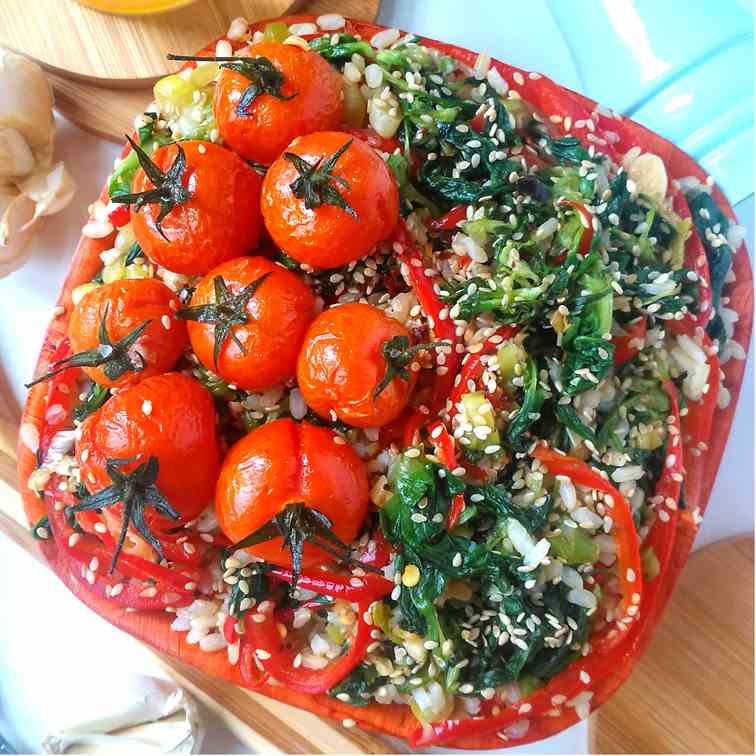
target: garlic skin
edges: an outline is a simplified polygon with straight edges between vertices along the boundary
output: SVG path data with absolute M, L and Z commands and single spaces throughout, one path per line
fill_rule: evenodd
M 61 162 L 52 166 L 53 143 L 55 131 L 52 90 L 40 67 L 24 57 L 0 48 L 0 277 L 6 276 L 22 265 L 28 258 L 27 244 L 33 233 L 33 225 L 43 216 L 58 212 L 69 203 L 75 190 L 75 183 Z
M 82 693 L 84 700 L 75 700 L 58 715 L 59 726 L 42 740 L 42 748 L 46 753 L 63 754 L 73 747 L 78 753 L 115 752 L 120 749 L 125 753 L 199 753 L 205 732 L 205 724 L 193 699 L 181 688 L 171 681 L 137 674 L 126 684 L 115 688 L 104 681 L 101 690 Z

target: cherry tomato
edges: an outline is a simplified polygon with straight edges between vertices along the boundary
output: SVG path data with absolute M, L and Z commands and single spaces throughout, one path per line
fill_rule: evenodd
M 136 239 L 151 261 L 173 272 L 189 275 L 203 275 L 223 261 L 249 253 L 258 244 L 261 228 L 259 205 L 261 178 L 242 158 L 225 148 L 208 142 L 187 141 L 158 148 L 150 157 L 153 163 L 166 174 L 175 163 L 179 147 L 185 152 L 186 165 L 179 183 L 191 194 L 187 200 L 175 204 L 158 225 L 161 203 L 146 203 L 138 211 L 136 205 L 131 205 L 131 218 Z M 143 169 L 139 167 L 132 182 L 132 190 L 135 194 L 151 190 L 155 187 Z
M 300 276 L 263 257 L 243 257 L 225 262 L 211 271 L 200 283 L 194 293 L 188 310 L 178 314 L 203 312 L 207 305 L 216 305 L 216 279 L 221 278 L 227 290 L 225 295 L 239 316 L 228 322 L 236 323 L 227 332 L 220 345 L 216 344 L 223 323 L 189 321 L 188 326 L 192 348 L 203 365 L 219 374 L 228 382 L 250 391 L 259 391 L 294 377 L 298 352 L 306 332 L 316 313 L 315 297 Z M 248 297 L 242 291 L 258 280 L 258 285 Z
M 376 427 L 386 424 L 398 416 L 406 405 L 417 380 L 417 374 L 407 363 L 403 369 L 406 379 L 396 374 L 376 396 L 376 392 L 389 367 L 383 351 L 388 341 L 398 337 L 406 339 L 407 346 L 411 344 L 410 333 L 401 323 L 385 314 L 382 310 L 368 304 L 354 303 L 329 308 L 316 318 L 306 335 L 297 364 L 297 381 L 308 406 L 324 418 L 330 419 L 332 411 L 342 422 L 359 427 Z
M 91 494 L 109 487 L 114 482 L 105 467 L 108 460 L 135 460 L 119 469 L 127 472 L 155 456 L 159 466 L 156 486 L 181 518 L 174 520 L 157 514 L 152 506 L 144 508 L 147 526 L 156 530 L 178 526 L 197 517 L 212 499 L 219 470 L 219 444 L 214 403 L 211 394 L 195 380 L 180 373 L 169 373 L 145 379 L 135 386 L 121 390 L 81 424 L 81 437 L 76 445 L 76 455 L 81 471 L 81 479 Z M 117 510 L 118 505 L 103 510 L 104 514 L 113 515 Z M 113 532 L 118 533 L 119 520 L 113 521 Z
M 250 432 L 233 446 L 224 460 L 216 491 L 216 508 L 221 529 L 232 542 L 237 542 L 267 523 L 291 503 L 300 503 L 323 514 L 333 522 L 332 531 L 345 544 L 351 543 L 359 532 L 367 512 L 369 492 L 367 475 L 364 465 L 352 448 L 328 429 L 304 422 L 298 423 L 290 419 L 279 419 L 266 424 Z M 283 549 L 282 539 L 278 537 L 248 548 L 250 552 L 267 561 L 286 567 L 291 567 L 290 553 Z M 303 553 L 302 567 L 314 566 L 332 560 L 325 552 L 311 543 L 305 543 Z
M 170 370 L 175 366 L 187 343 L 187 330 L 184 323 L 173 318 L 180 302 L 165 284 L 155 279 L 117 280 L 92 290 L 85 295 L 73 309 L 69 325 L 69 335 L 72 352 L 77 353 L 101 348 L 100 329 L 104 317 L 106 333 L 111 343 L 117 343 L 144 323 L 149 321 L 139 337 L 128 349 L 126 359 L 135 367 L 143 366 L 141 370 L 128 369 L 115 379 L 107 376 L 105 366 L 81 368 L 91 379 L 100 385 L 124 387 Z
M 338 267 L 369 254 L 377 243 L 388 237 L 398 221 L 399 199 L 396 183 L 385 163 L 367 143 L 340 132 L 319 132 L 295 139 L 289 146 L 286 153 L 273 163 L 265 177 L 262 193 L 262 211 L 266 226 L 275 243 L 296 260 L 316 268 Z M 286 156 L 292 152 L 314 171 L 311 186 L 320 199 L 313 202 L 305 199 L 304 186 L 307 182 L 298 164 Z M 342 149 L 330 172 L 322 167 Z
M 247 107 L 240 106 L 241 99 L 252 82 L 240 72 L 223 68 L 216 85 L 213 106 L 216 122 L 225 143 L 244 158 L 268 165 L 272 163 L 295 137 L 315 131 L 335 128 L 343 118 L 343 79 L 328 62 L 318 54 L 295 46 L 273 41 L 266 41 L 251 45 L 237 52 L 237 57 L 266 58 L 283 76 L 279 96 L 263 92 L 258 94 Z

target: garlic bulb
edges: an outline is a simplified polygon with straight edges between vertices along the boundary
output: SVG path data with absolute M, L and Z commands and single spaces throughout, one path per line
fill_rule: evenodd
M 32 234 L 32 227 L 40 217 L 57 212 L 67 205 L 75 190 L 75 183 L 61 162 L 52 166 L 54 132 L 53 99 L 51 88 L 40 67 L 35 63 L 21 56 L 0 48 L 0 277 L 4 277 L 20 266 L 26 259 L 25 248 Z

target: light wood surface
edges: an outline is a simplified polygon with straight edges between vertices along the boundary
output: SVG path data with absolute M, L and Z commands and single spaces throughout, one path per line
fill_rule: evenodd
M 152 99 L 152 85 L 126 89 L 103 86 L 81 79 L 49 72 L 48 76 L 54 88 L 57 109 L 67 118 L 81 128 L 105 139 L 119 143 L 124 142 L 124 134 L 132 130 L 134 117 L 144 110 Z M 294 11 L 312 13 L 337 12 L 359 19 L 375 20 L 380 5 L 379 0 L 321 0 L 310 2 L 288 2 Z M 201 47 L 212 37 L 208 34 L 190 53 Z M 2 22 L 2 4 L 0 0 L 0 25 Z M 217 33 L 225 32 L 226 27 Z
M 649 648 L 628 681 L 592 718 L 592 753 L 712 753 L 754 753 L 754 540 L 752 536 L 711 545 L 692 555 L 679 581 L 663 619 Z
M 165 59 L 166 52 L 190 54 L 202 48 L 210 40 L 225 33 L 231 19 L 241 15 L 252 21 L 287 14 L 297 4 L 292 0 L 202 0 L 182 9 L 157 15 L 139 16 L 120 16 L 101 13 L 69 0 L 1 0 L 0 5 L 0 44 L 30 56 L 50 71 L 90 83 L 122 88 L 144 86 L 172 70 L 175 65 Z

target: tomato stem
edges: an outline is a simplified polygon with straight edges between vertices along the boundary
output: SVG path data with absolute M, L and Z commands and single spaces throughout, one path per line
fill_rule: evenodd
M 287 549 L 291 552 L 292 575 L 292 586 L 296 587 L 301 573 L 304 544 L 308 542 L 326 552 L 338 561 L 347 564 L 352 562 L 350 546 L 341 541 L 332 531 L 333 523 L 325 514 L 300 502 L 295 502 L 289 504 L 279 513 L 252 533 L 229 548 L 229 552 L 238 549 L 256 545 L 279 537 L 283 538 L 282 549 Z
M 160 209 L 154 225 L 166 242 L 170 242 L 162 229 L 162 221 L 177 205 L 187 202 L 192 196 L 191 192 L 185 187 L 183 181 L 186 168 L 186 155 L 181 145 L 177 145 L 177 153 L 168 171 L 164 173 L 141 147 L 126 134 L 126 138 L 137 156 L 138 162 L 153 185 L 153 189 L 135 193 L 118 194 L 110 198 L 112 202 L 133 205 L 138 212 L 145 204 L 159 203 Z
M 142 334 L 151 321 L 145 321 L 116 343 L 112 342 L 107 332 L 106 322 L 109 311 L 109 304 L 106 304 L 100 324 L 98 336 L 100 343 L 98 347 L 71 355 L 53 363 L 53 370 L 25 385 L 29 388 L 67 369 L 75 367 L 102 367 L 107 378 L 114 381 L 129 371 L 140 372 L 145 368 L 146 362 L 143 356 L 137 351 L 132 356 L 129 351 Z
M 410 346 L 409 338 L 404 335 L 398 335 L 386 341 L 382 348 L 382 354 L 386 364 L 386 370 L 383 377 L 373 392 L 374 401 L 383 392 L 396 376 L 408 382 L 410 376 L 407 367 L 418 352 L 424 351 L 435 347 L 448 346 L 445 342 L 437 341 Z
M 215 368 L 218 372 L 218 362 L 221 348 L 229 335 L 242 353 L 246 355 L 246 349 L 235 334 L 231 331 L 232 327 L 248 323 L 249 317 L 246 308 L 250 300 L 257 290 L 271 273 L 267 272 L 243 288 L 238 294 L 234 295 L 230 292 L 224 279 L 220 276 L 214 277 L 213 281 L 215 297 L 215 303 L 191 306 L 183 308 L 176 313 L 176 318 L 208 324 L 215 324 L 215 337 L 213 353 Z
M 153 548 L 160 558 L 164 558 L 162 546 L 150 530 L 145 521 L 145 507 L 150 504 L 159 514 L 175 520 L 181 518 L 156 485 L 159 469 L 159 460 L 152 455 L 146 462 L 139 465 L 130 473 L 122 472 L 119 467 L 135 462 L 135 458 L 106 460 L 106 470 L 113 483 L 106 488 L 85 498 L 78 504 L 66 508 L 67 515 L 101 509 L 121 503 L 123 507 L 121 528 L 108 573 L 113 573 L 124 543 L 129 525 L 133 525 L 136 529 Z
M 324 161 L 322 157 L 313 165 L 297 154 L 285 151 L 283 157 L 293 165 L 299 174 L 298 178 L 289 185 L 295 197 L 303 199 L 306 209 L 314 209 L 324 204 L 328 204 L 341 208 L 357 220 L 357 213 L 337 188 L 349 189 L 349 182 L 341 176 L 334 176 L 332 172 L 338 160 L 354 142 L 350 139 Z
M 236 106 L 236 114 L 243 117 L 249 114 L 249 109 L 259 94 L 267 94 L 284 101 L 293 99 L 298 94 L 283 95 L 281 89 L 285 82 L 285 78 L 279 69 L 275 67 L 269 59 L 263 56 L 255 57 L 237 57 L 195 56 L 168 54 L 167 59 L 177 61 L 221 62 L 221 68 L 226 68 L 242 75 L 251 82 L 242 94 Z

